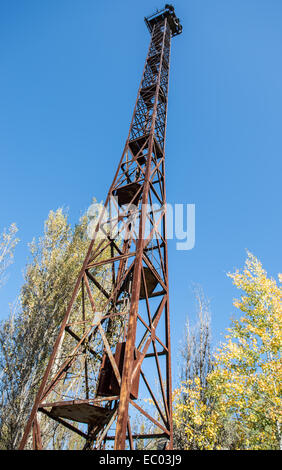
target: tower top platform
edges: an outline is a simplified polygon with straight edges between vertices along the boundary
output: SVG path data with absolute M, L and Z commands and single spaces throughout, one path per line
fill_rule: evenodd
M 154 25 L 162 21 L 166 18 L 168 19 L 168 23 L 170 27 L 172 34 L 173 37 L 182 33 L 182 25 L 180 24 L 180 20 L 176 16 L 175 11 L 173 6 L 169 4 L 166 4 L 164 9 L 162 10 L 158 10 L 152 15 L 148 17 L 145 17 L 145 22 L 150 32 L 152 32 Z

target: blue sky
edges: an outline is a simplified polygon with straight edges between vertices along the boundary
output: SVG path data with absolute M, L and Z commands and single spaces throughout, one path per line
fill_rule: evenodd
M 186 316 L 194 316 L 193 283 L 201 284 L 211 303 L 214 343 L 219 341 L 233 314 L 232 299 L 237 293 L 225 273 L 242 266 L 248 249 L 260 258 L 270 275 L 275 276 L 281 269 L 281 234 L 282 66 L 281 55 L 282 33 L 282 4 L 280 0 L 175 0 L 173 4 L 183 24 L 183 34 L 173 39 L 172 47 L 166 160 L 167 170 L 167 195 L 169 203 L 194 203 L 196 207 L 196 247 L 188 252 L 176 251 L 175 241 L 169 241 L 169 255 L 172 337 L 175 371 L 177 350 Z M 124 145 L 150 38 L 142 18 L 165 4 L 157 1 L 35 0 L 0 0 L 0 154 L 1 160 L 0 211 L 0 231 L 14 221 L 18 224 L 21 241 L 16 250 L 14 264 L 9 270 L 9 279 L 0 296 L 0 318 L 7 316 L 9 303 L 18 295 L 28 254 L 27 243 L 42 233 L 43 223 L 50 209 L 69 206 L 70 220 L 74 224 L 93 198 L 105 199 Z

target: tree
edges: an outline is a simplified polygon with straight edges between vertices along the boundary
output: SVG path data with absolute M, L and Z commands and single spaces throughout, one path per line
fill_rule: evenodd
M 214 356 L 212 367 L 205 376 L 206 380 L 201 379 L 199 366 L 195 368 L 195 374 L 191 373 L 191 368 L 188 364 L 188 372 L 183 383 L 175 390 L 174 415 L 176 437 L 180 436 L 177 443 L 181 448 L 190 449 L 282 449 L 281 428 L 281 392 L 282 374 L 281 357 L 282 335 L 282 290 L 273 279 L 269 278 L 258 259 L 249 252 L 244 268 L 229 275 L 235 286 L 243 292 L 239 300 L 235 300 L 234 306 L 240 310 L 242 317 L 233 320 L 224 341 L 219 347 Z M 190 339 L 186 351 L 186 357 L 191 358 L 190 350 L 195 341 Z M 201 357 L 200 351 L 196 351 L 196 356 Z
M 0 387 L 1 404 L 0 421 L 0 439 L 2 448 L 11 449 L 17 448 L 20 438 L 38 388 L 58 331 L 59 326 L 72 293 L 74 284 L 89 244 L 86 228 L 88 220 L 86 216 L 82 217 L 79 224 L 72 229 L 68 222 L 67 214 L 61 209 L 50 212 L 44 227 L 44 235 L 30 244 L 31 259 L 26 268 L 24 283 L 21 292 L 18 311 L 2 323 L 0 331 L 0 366 L 3 371 Z M 70 439 L 70 435 L 54 422 L 51 428 L 46 427 L 43 415 L 41 425 L 44 430 L 46 445 L 63 448 L 65 441 Z M 110 282 L 108 272 L 99 267 L 99 274 L 105 283 Z M 97 290 L 94 294 L 98 306 L 101 299 L 101 295 Z
M 181 377 L 182 381 L 179 387 L 174 391 L 174 447 L 187 450 L 211 449 L 216 446 L 218 438 L 218 432 L 220 415 L 216 409 L 213 399 L 208 392 L 207 378 L 213 367 L 211 348 L 211 340 L 210 317 L 209 303 L 205 297 L 201 288 L 199 287 L 194 289 L 197 305 L 197 322 L 193 327 L 187 319 L 186 327 L 185 340 L 181 350 L 182 364 Z
M 233 320 L 224 343 L 217 349 L 215 367 L 208 378 L 209 385 L 225 413 L 231 415 L 233 426 L 237 428 L 238 439 L 236 448 L 247 449 L 282 449 L 281 418 L 281 393 L 282 373 L 281 358 L 282 336 L 282 290 L 274 279 L 268 278 L 266 272 L 257 258 L 249 252 L 244 269 L 229 275 L 235 286 L 243 291 L 240 299 L 234 301 L 234 305 L 243 314 L 239 320 Z
M 212 367 L 211 340 L 211 318 L 210 314 L 209 301 L 205 298 L 203 290 L 200 286 L 195 286 L 193 290 L 196 302 L 197 316 L 196 324 L 192 325 L 187 318 L 185 334 L 184 344 L 180 352 L 182 357 L 181 369 L 181 378 L 185 381 L 193 380 L 195 377 L 199 377 L 202 389 L 206 387 L 206 378 Z
M 5 272 L 10 264 L 13 262 L 14 252 L 15 247 L 19 240 L 16 236 L 18 229 L 15 223 L 12 223 L 8 230 L 4 230 L 0 238 L 0 287 L 4 284 L 5 278 Z

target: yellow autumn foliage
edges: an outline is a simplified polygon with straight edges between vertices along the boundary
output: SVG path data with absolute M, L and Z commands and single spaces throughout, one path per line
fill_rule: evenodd
M 240 318 L 233 320 L 224 341 L 216 351 L 213 370 L 208 375 L 204 402 L 199 389 L 197 378 L 191 383 L 182 384 L 175 392 L 174 411 L 176 429 L 181 421 L 185 433 L 187 448 L 227 448 L 244 449 L 277 449 L 282 447 L 282 405 L 281 396 L 282 370 L 281 359 L 282 337 L 282 290 L 275 280 L 268 277 L 259 260 L 249 252 L 244 269 L 228 275 L 236 287 L 242 291 L 242 296 L 234 301 L 234 305 L 240 312 Z M 228 443 L 223 440 L 230 434 L 230 428 L 234 436 L 227 438 Z

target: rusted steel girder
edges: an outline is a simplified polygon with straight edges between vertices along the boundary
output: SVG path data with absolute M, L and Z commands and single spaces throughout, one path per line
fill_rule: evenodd
M 103 209 L 97 220 L 95 231 L 76 283 L 48 364 L 21 441 L 20 448 L 31 447 L 35 449 L 50 448 L 46 431 L 46 419 L 51 419 L 83 441 L 82 449 L 104 449 L 114 440 L 114 449 L 134 449 L 139 441 L 155 443 L 155 447 L 161 445 L 171 449 L 173 440 L 172 429 L 171 364 L 168 271 L 166 230 L 165 145 L 171 37 L 181 33 L 182 28 L 172 6 L 166 5 L 165 9 L 145 19 L 151 35 L 151 39 L 126 144 L 116 173 Z M 141 433 L 136 424 L 140 415 L 145 421 L 145 432 Z M 150 406 L 144 400 L 147 396 L 150 400 Z

